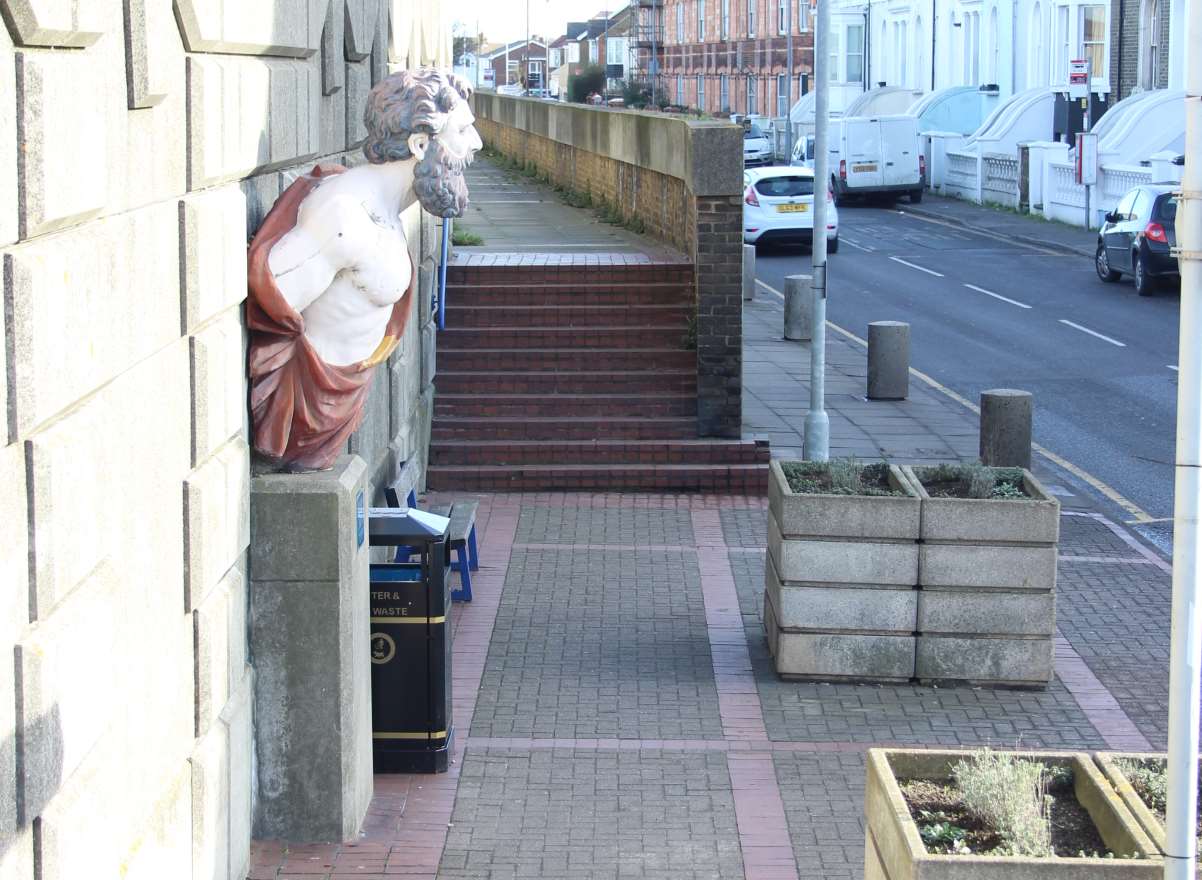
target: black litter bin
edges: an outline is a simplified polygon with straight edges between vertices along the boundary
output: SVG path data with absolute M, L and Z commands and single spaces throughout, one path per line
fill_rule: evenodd
M 372 546 L 406 547 L 412 561 L 370 564 L 372 695 L 374 770 L 378 773 L 437 772 L 447 771 L 453 732 L 451 701 L 451 597 L 446 580 L 446 531 L 449 519 L 413 508 L 371 508 L 369 514 L 369 541 Z

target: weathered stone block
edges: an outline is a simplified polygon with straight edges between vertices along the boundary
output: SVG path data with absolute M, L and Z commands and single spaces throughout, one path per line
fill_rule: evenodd
M 379 0 L 345 0 L 345 60 L 351 62 L 362 61 L 368 57 L 375 41 L 380 14 Z
M 905 492 L 906 496 L 892 497 L 822 495 L 795 493 L 790 489 L 779 461 L 770 462 L 769 506 L 783 535 L 790 537 L 839 537 L 881 539 L 917 540 L 919 536 L 920 514 L 920 499 L 901 470 L 895 466 L 890 469 L 890 484 L 896 490 Z
M 233 307 L 199 330 L 190 338 L 190 354 L 192 397 L 192 462 L 196 466 L 236 433 L 245 433 L 247 424 L 245 340 L 240 309 Z
M 310 57 L 320 46 L 320 36 L 326 13 L 326 0 L 278 0 L 270 4 L 231 4 L 216 0 L 176 0 L 175 6 L 183 40 L 188 52 L 280 56 L 301 58 Z
M 123 861 L 123 876 L 133 880 L 161 880 L 166 877 L 188 877 L 192 869 L 193 853 L 191 837 L 192 825 L 192 803 L 191 766 L 187 764 L 169 785 L 164 795 L 154 806 L 149 816 L 144 818 L 139 827 L 140 832 Z
M 250 666 L 245 666 L 230 700 L 222 714 L 222 720 L 228 729 L 229 755 L 229 856 L 228 875 L 231 880 L 240 880 L 248 875 L 249 870 L 252 818 L 252 792 L 254 767 L 252 717 L 253 696 L 255 689 L 254 672 Z
M 436 375 L 437 351 L 437 324 L 433 320 L 423 327 L 421 333 L 421 370 L 420 379 L 422 388 L 433 382 Z
M 988 587 L 1042 591 L 1054 590 L 1056 579 L 1056 547 L 955 544 L 928 544 L 921 545 L 920 569 L 922 586 L 927 587 Z
M 1051 638 L 1024 638 L 989 637 L 959 638 L 922 633 L 918 636 L 915 663 L 915 673 L 919 679 L 935 681 L 951 679 L 983 684 L 998 684 L 1044 686 L 1050 681 L 1054 672 L 1053 643 Z
M 367 61 L 346 63 L 346 85 L 344 92 L 346 99 L 346 143 L 348 147 L 360 144 L 366 137 L 367 132 L 363 122 L 363 109 L 372 85 L 371 78 L 371 64 Z
M 172 60 L 159 37 L 165 34 L 172 23 L 172 7 L 169 0 L 125 0 L 126 73 L 129 109 L 142 109 L 157 105 L 165 98 L 174 84 Z
M 228 728 L 223 724 L 216 724 L 200 739 L 190 759 L 192 791 L 192 880 L 236 880 L 229 875 L 230 848 L 230 738 Z
M 390 376 L 386 364 L 376 368 L 366 402 L 363 421 L 359 428 L 351 437 L 348 445 L 351 453 L 361 456 L 368 464 L 369 482 L 375 482 L 390 440 Z
M 0 644 L 6 648 L 19 640 L 29 621 L 28 568 L 25 459 L 23 447 L 19 444 L 0 448 L 0 546 L 5 550 L 0 559 L 0 619 Z M 20 849 L 16 840 L 18 825 L 16 797 L 17 785 L 16 756 L 16 720 L 14 700 L 4 698 L 0 703 L 0 791 L 13 792 L 14 796 L 0 797 L 0 841 L 11 842 L 14 848 Z M 9 693 L 15 692 L 14 652 L 4 649 L 0 654 L 0 687 Z M 0 880 L 18 876 L 15 872 L 19 854 L 5 855 L 6 844 L 0 845 Z M 11 875 L 5 872 L 9 860 L 13 866 Z
M 119 671 L 120 622 L 118 600 L 119 582 L 115 569 L 103 564 L 47 619 L 30 628 L 16 647 L 17 668 L 20 682 L 21 784 L 23 813 L 26 823 L 38 816 L 63 781 L 71 776 L 114 722 L 121 705 L 112 698 L 121 677 Z
M 203 737 L 210 731 L 229 698 L 233 674 L 230 666 L 231 656 L 231 597 L 226 577 L 197 605 L 193 613 L 194 628 L 196 677 L 196 708 L 195 729 L 197 737 Z
M 105 740 L 80 772 L 62 781 L 52 800 L 40 813 L 39 867 L 41 880 L 71 880 L 82 877 L 117 877 L 121 875 L 123 841 L 130 829 L 121 827 L 122 819 L 130 818 L 128 798 L 131 787 L 126 780 L 121 780 L 118 750 L 113 742 Z
M 0 848 L 0 880 L 26 880 L 34 876 L 34 837 L 31 825 L 26 825 L 13 832 L 5 832 L 3 839 L 4 843 Z
M 281 175 L 277 172 L 269 172 L 244 179 L 238 183 L 246 199 L 246 226 L 242 244 L 243 251 L 280 195 Z M 246 261 L 244 252 L 242 261 L 244 268 Z
M 105 32 L 105 11 L 103 4 L 74 2 L 70 0 L 0 0 L 0 12 L 21 45 L 54 48 L 82 48 L 94 44 Z
M 1052 592 L 1036 592 L 966 591 L 925 588 L 918 593 L 918 621 L 917 630 L 925 634 L 999 634 L 1052 636 L 1055 631 L 1055 599 Z
M 42 238 L 12 248 L 5 257 L 12 337 L 15 398 L 11 401 L 18 437 L 24 434 L 178 337 L 178 239 L 171 204 L 161 204 L 98 221 L 57 236 Z
M 185 577 L 185 606 L 190 609 L 196 607 L 234 564 L 250 542 L 249 488 L 250 482 L 249 450 L 245 439 L 239 436 L 228 442 L 187 478 L 184 488 L 184 509 L 186 532 L 184 569 Z
M 807 583 L 915 586 L 918 582 L 919 547 L 915 543 L 856 540 L 788 539 L 783 537 L 774 515 L 769 511 L 768 551 L 783 581 Z
M 106 101 L 103 58 L 93 53 L 35 52 L 17 51 L 16 56 L 16 77 L 18 124 L 24 138 L 17 156 L 20 182 L 20 237 L 27 238 L 90 218 L 102 210 L 108 197 L 109 121 L 105 115 Z M 78 162 L 79 143 L 87 143 L 89 162 Z
M 7 245 L 18 238 L 18 161 L 16 144 L 17 122 L 15 113 L 0 114 L 0 167 L 0 245 Z M 16 108 L 15 58 L 12 43 L 5 28 L 0 27 L 0 106 Z M 4 392 L 0 390 L 0 410 L 4 403 Z
M 333 95 L 342 89 L 345 79 L 344 63 L 345 51 L 344 45 L 346 13 L 341 9 L 345 0 L 329 0 L 326 6 L 326 15 L 321 36 L 320 59 L 322 74 L 322 96 Z
M 764 624 L 776 671 L 782 676 L 800 678 L 898 681 L 910 679 L 913 675 L 915 638 L 911 635 L 899 635 L 791 632 L 780 629 L 769 598 L 765 597 Z
M 783 628 L 816 631 L 839 630 L 843 631 L 902 632 L 911 636 L 915 629 L 919 592 L 911 588 L 871 588 L 859 586 L 827 586 L 782 584 L 773 562 L 769 556 L 766 566 L 766 589 L 777 612 L 778 625 Z
M 231 693 L 235 693 L 249 660 L 247 642 L 248 599 L 245 553 L 227 574 L 222 581 L 229 594 L 229 616 L 228 620 L 229 634 L 229 658 L 228 663 Z

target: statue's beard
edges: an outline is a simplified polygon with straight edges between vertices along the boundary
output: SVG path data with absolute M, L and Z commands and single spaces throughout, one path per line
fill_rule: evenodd
M 468 203 L 468 191 L 463 172 L 467 160 L 452 156 L 436 137 L 431 139 L 425 155 L 416 165 L 414 186 L 418 200 L 425 210 L 438 217 L 447 218 L 461 217 Z

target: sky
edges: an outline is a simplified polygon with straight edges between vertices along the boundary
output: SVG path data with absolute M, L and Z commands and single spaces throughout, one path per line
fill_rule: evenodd
M 451 17 L 457 24 L 456 33 L 474 34 L 478 27 L 488 41 L 497 43 L 524 39 L 526 34 L 527 0 L 457 0 Z M 568 21 L 584 21 L 606 11 L 606 2 L 611 3 L 610 15 L 627 5 L 626 0 L 528 0 L 530 32 L 552 39 L 561 35 Z

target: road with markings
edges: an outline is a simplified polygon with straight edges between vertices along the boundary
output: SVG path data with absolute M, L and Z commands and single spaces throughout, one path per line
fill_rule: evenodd
M 1096 277 L 1090 260 L 982 234 L 908 213 L 901 206 L 840 208 L 840 253 L 830 256 L 828 320 L 863 337 L 870 320 L 902 320 L 911 324 L 912 366 L 973 402 L 987 388 L 1013 386 L 1035 394 L 1035 441 L 1114 488 L 1155 521 L 1172 517 L 1172 503 L 1179 292 L 1170 287 L 1149 298 L 1138 298 L 1129 281 L 1106 285 Z M 785 275 L 809 272 L 810 258 L 804 250 L 763 250 L 756 259 L 759 280 L 782 291 Z M 1152 521 L 1139 529 L 1163 546 L 1172 524 Z

